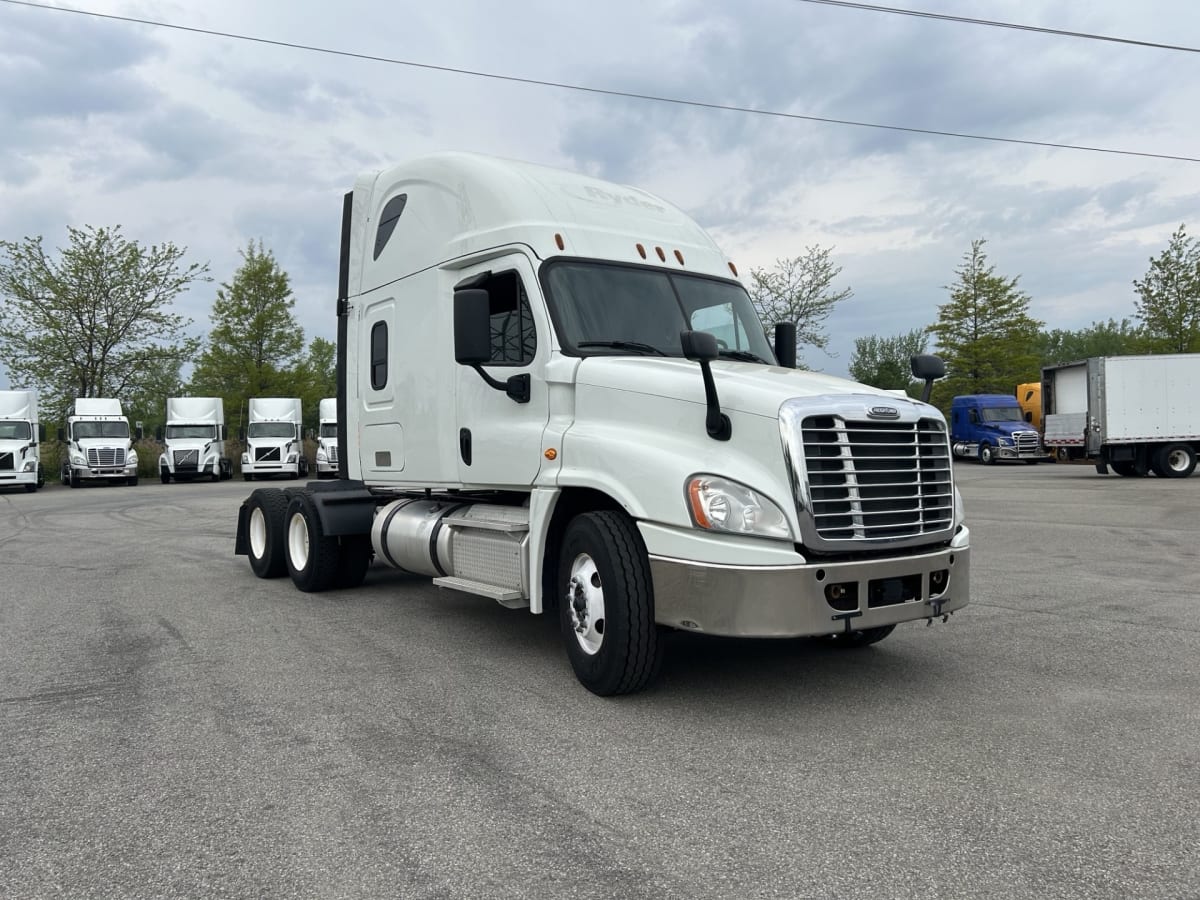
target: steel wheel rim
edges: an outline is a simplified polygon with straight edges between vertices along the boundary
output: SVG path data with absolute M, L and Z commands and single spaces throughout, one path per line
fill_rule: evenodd
M 267 544 L 267 529 L 265 516 L 261 507 L 255 507 L 250 514 L 249 530 L 250 548 L 255 559 L 261 559 L 265 553 Z
M 588 554 L 579 554 L 572 563 L 565 601 L 567 605 L 575 637 L 581 649 L 590 656 L 597 654 L 602 647 L 605 625 L 605 612 L 603 586 L 596 563 Z
M 309 537 L 307 525 L 302 514 L 297 512 L 290 519 L 288 529 L 288 535 L 289 557 L 294 568 L 298 571 L 302 571 L 306 568 L 309 556 Z
M 1181 472 L 1187 469 L 1188 461 L 1188 454 L 1184 450 L 1176 448 L 1171 451 L 1167 456 L 1167 468 L 1174 472 Z

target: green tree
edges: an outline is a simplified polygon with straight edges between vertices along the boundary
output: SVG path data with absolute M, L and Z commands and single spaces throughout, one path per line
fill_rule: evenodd
M 1133 282 L 1139 298 L 1135 302 L 1136 317 L 1142 321 L 1146 335 L 1148 352 L 1184 353 L 1200 351 L 1200 243 L 1186 235 L 1185 226 L 1181 225 L 1171 238 L 1168 246 L 1158 257 L 1150 259 L 1150 268 L 1142 279 Z
M 211 316 L 212 326 L 206 347 L 197 361 L 187 389 L 191 395 L 223 397 L 231 433 L 243 426 L 247 399 L 259 396 L 296 396 L 293 370 L 304 347 L 304 335 L 292 312 L 295 303 L 287 273 L 282 270 L 273 256 L 262 244 L 251 241 L 241 253 L 243 261 L 230 282 L 222 284 L 215 299 Z
M 41 237 L 27 237 L 21 242 L 0 241 L 5 260 L 0 264 L 0 294 L 7 300 L 0 309 L 0 358 L 13 382 L 38 388 L 49 419 L 59 418 L 74 397 L 115 397 L 124 401 L 156 389 L 163 371 L 177 369 L 195 353 L 200 341 L 182 334 L 192 321 L 168 310 L 175 298 L 195 281 L 207 281 L 207 265 L 183 263 L 186 250 L 168 243 L 146 247 L 123 237 L 119 227 L 108 227 L 68 228 L 69 242 L 55 260 L 45 251 Z
M 973 241 L 956 273 L 959 281 L 945 287 L 950 293 L 949 303 L 939 306 L 939 320 L 928 329 L 937 339 L 940 354 L 946 363 L 947 377 L 935 386 L 936 401 L 945 405 L 953 395 L 980 393 L 1011 393 L 1015 385 L 1037 379 L 1039 374 L 1038 333 L 1042 323 L 1028 315 L 1030 298 L 1017 287 L 1018 277 L 1006 278 L 996 274 L 994 266 L 988 265 L 983 239 Z
M 1043 367 L 1099 356 L 1129 355 L 1144 352 L 1145 340 L 1140 330 L 1127 319 L 1123 319 L 1119 322 L 1110 319 L 1104 322 L 1094 322 L 1089 327 L 1074 331 L 1058 329 L 1040 331 L 1038 338 L 1038 353 Z
M 310 343 L 306 354 L 296 367 L 295 374 L 296 395 L 301 398 L 306 429 L 315 429 L 319 419 L 319 401 L 324 398 L 336 396 L 337 385 L 336 374 L 336 346 L 334 342 L 316 336 Z
M 912 378 L 910 357 L 926 353 L 927 337 L 925 329 L 916 329 L 908 332 L 890 337 L 870 336 L 855 339 L 855 349 L 849 365 L 849 373 L 853 379 L 861 383 L 884 389 L 903 389 L 913 396 L 919 396 L 922 385 Z
M 760 320 L 769 333 L 778 322 L 792 322 L 796 324 L 797 364 L 802 362 L 801 347 L 809 345 L 827 353 L 828 336 L 825 330 L 825 321 L 838 303 L 852 296 L 850 287 L 839 290 L 833 289 L 833 282 L 843 270 L 830 261 L 832 249 L 815 246 L 806 247 L 805 254 L 796 257 L 777 259 L 774 270 L 752 269 L 749 293 Z

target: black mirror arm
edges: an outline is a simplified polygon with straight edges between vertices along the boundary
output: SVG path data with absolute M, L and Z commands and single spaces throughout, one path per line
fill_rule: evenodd
M 530 403 L 531 382 L 530 375 L 526 373 L 511 376 L 503 382 L 494 378 L 485 371 L 480 364 L 475 363 L 470 365 L 490 387 L 504 392 L 517 403 Z
M 727 441 L 731 438 L 732 428 L 731 421 L 728 416 L 721 411 L 711 370 L 709 360 L 702 358 L 699 362 L 701 369 L 705 391 L 706 407 L 706 431 L 711 438 L 721 441 Z

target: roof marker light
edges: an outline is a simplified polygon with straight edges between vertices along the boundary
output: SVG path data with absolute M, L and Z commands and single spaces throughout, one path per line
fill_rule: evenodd
M 656 247 L 655 249 L 660 261 L 666 262 L 666 255 L 664 250 L 660 247 Z
M 647 258 L 647 253 L 644 246 L 639 243 L 635 246 L 642 260 Z
M 675 257 L 680 265 L 684 265 L 684 258 L 681 252 L 677 248 L 674 252 Z
M 565 243 L 563 238 L 561 234 L 557 233 L 555 235 L 555 241 L 557 248 L 561 251 L 565 249 Z
M 728 262 L 728 266 L 730 270 L 735 277 L 739 275 L 736 267 L 733 262 Z

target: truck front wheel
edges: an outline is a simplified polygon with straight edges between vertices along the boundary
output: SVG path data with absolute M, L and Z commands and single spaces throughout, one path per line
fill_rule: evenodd
M 995 454 L 993 449 L 990 444 L 985 443 L 980 446 L 979 453 L 979 458 L 980 462 L 986 465 L 992 465 L 995 461 Z
M 307 490 L 293 494 L 286 513 L 286 558 L 288 571 L 296 587 L 305 592 L 321 592 L 332 586 L 339 573 L 339 547 L 337 538 L 324 535 L 321 521 L 311 495 Z
M 1152 464 L 1154 472 L 1161 477 L 1174 478 L 1185 478 L 1190 476 L 1196 467 L 1197 461 L 1195 452 L 1190 445 L 1182 443 L 1175 443 L 1163 446 L 1155 453 Z
M 256 489 L 248 499 L 247 532 L 247 544 L 249 561 L 253 572 L 258 578 L 277 578 L 287 573 L 284 548 L 285 517 L 288 504 L 287 496 L 281 489 Z
M 661 665 L 662 646 L 654 615 L 652 579 L 645 547 L 633 522 L 621 512 L 607 510 L 579 514 L 568 524 L 560 551 L 558 580 L 560 625 L 570 662 L 579 681 L 591 692 L 603 696 L 636 692 L 649 684 Z

